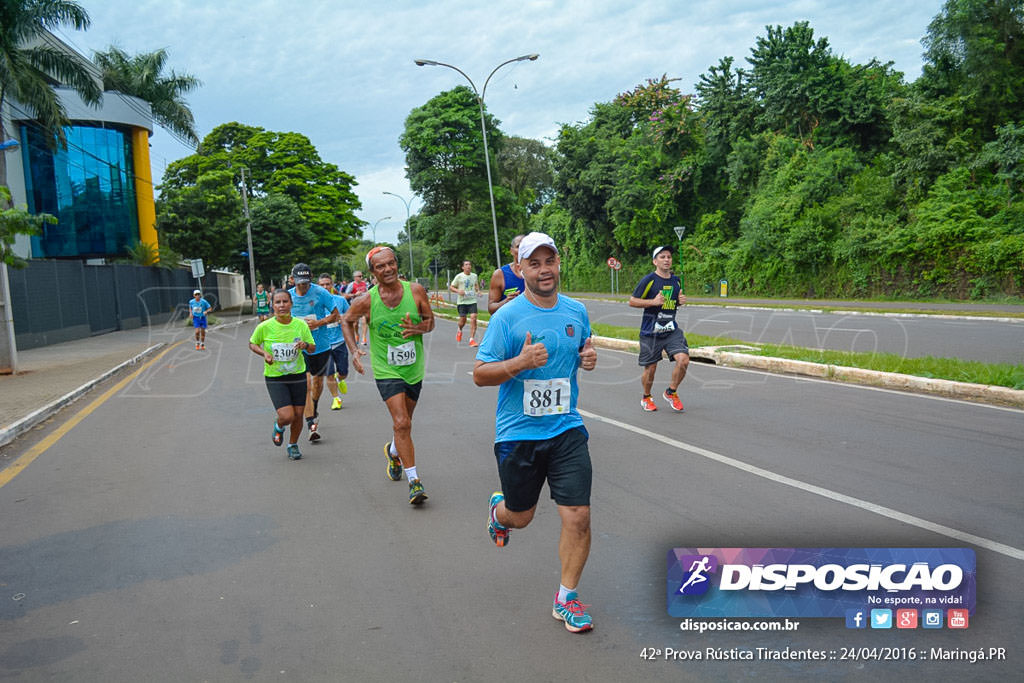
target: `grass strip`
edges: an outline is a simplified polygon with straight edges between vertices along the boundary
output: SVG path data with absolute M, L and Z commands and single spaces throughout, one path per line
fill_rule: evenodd
M 870 353 L 823 350 L 772 344 L 755 344 L 741 340 L 723 337 L 710 337 L 694 334 L 686 334 L 690 347 L 709 346 L 756 346 L 758 351 L 735 349 L 738 353 L 803 361 L 924 377 L 1006 387 L 1024 391 L 1024 365 L 982 363 L 978 361 L 936 357 L 906 358 L 892 353 Z M 636 341 L 639 331 L 635 328 L 594 323 L 593 327 L 594 333 L 603 336 Z

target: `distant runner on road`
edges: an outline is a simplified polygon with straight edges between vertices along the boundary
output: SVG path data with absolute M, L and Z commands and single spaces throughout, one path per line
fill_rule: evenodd
M 503 305 L 523 292 L 525 287 L 519 267 L 518 258 L 518 247 L 524 235 L 519 234 L 513 237 L 510 248 L 512 258 L 511 262 L 500 267 L 493 272 L 489 283 L 488 300 L 488 312 L 492 315 Z
M 457 294 L 456 302 L 458 314 L 458 329 L 456 337 L 456 343 L 461 343 L 463 335 L 463 330 L 468 316 L 470 323 L 470 336 L 468 344 L 471 348 L 478 345 L 475 339 L 477 330 L 477 321 L 478 317 L 477 302 L 478 275 L 472 271 L 472 262 L 465 259 L 462 263 L 462 271 L 455 276 L 449 286 L 449 290 Z
M 274 292 L 272 303 L 275 316 L 257 325 L 250 338 L 248 346 L 255 353 L 264 358 L 264 373 L 267 389 L 277 414 L 272 439 L 274 445 L 279 446 L 283 443 L 285 426 L 290 428 L 287 452 L 290 459 L 297 460 L 302 457 L 297 444 L 302 428 L 302 421 L 307 393 L 307 381 L 304 354 L 315 352 L 316 348 L 309 328 L 304 320 L 292 317 L 292 298 L 287 290 L 279 289 Z
M 367 264 L 376 278 L 377 285 L 355 300 L 344 319 L 345 335 L 353 366 L 358 373 L 365 374 L 361 357 L 367 354 L 356 345 L 356 326 L 360 318 L 366 317 L 369 330 L 369 352 L 377 388 L 389 411 L 393 422 L 393 438 L 385 447 L 387 479 L 399 482 L 404 469 L 409 485 L 409 503 L 419 505 L 427 499 L 416 465 L 416 455 L 411 434 L 413 413 L 420 396 L 425 370 L 422 335 L 433 330 L 435 322 L 426 291 L 420 284 L 398 280 L 397 257 L 389 247 L 375 247 L 366 255 Z
M 270 317 L 270 302 L 268 293 L 264 289 L 263 283 L 259 283 L 253 298 L 254 309 L 259 318 L 260 322 L 264 321 Z
M 546 481 L 562 522 L 559 542 L 560 582 L 551 613 L 571 632 L 590 631 L 594 623 L 578 596 L 577 588 L 591 544 L 590 509 L 592 466 L 588 448 L 588 435 L 577 409 L 579 368 L 593 370 L 598 358 L 590 340 L 591 330 L 587 311 L 582 304 L 558 293 L 560 256 L 554 242 L 547 234 L 532 232 L 521 240 L 518 255 L 526 285 L 525 294 L 502 306 L 491 319 L 488 332 L 477 354 L 473 377 L 478 386 L 499 386 L 494 449 L 502 490 L 492 494 L 489 503 L 488 532 L 499 548 L 508 544 L 509 529 L 526 527 L 533 519 L 543 485 Z
M 195 332 L 195 346 L 196 350 L 204 350 L 206 331 L 208 325 L 207 312 L 212 308 L 207 300 L 203 298 L 200 290 L 196 289 L 193 293 L 193 297 L 189 302 L 189 307 Z
M 368 291 L 369 283 L 364 279 L 364 275 L 362 271 L 354 271 L 353 276 L 353 281 L 346 286 L 343 296 L 351 303 L 353 299 Z M 366 320 L 360 320 L 356 342 L 366 345 L 367 343 Z
M 651 394 L 657 364 L 665 352 L 675 363 L 671 380 L 663 395 L 674 411 L 683 412 L 684 406 L 676 391 L 685 376 L 689 362 L 689 351 L 687 339 L 675 320 L 677 307 L 687 304 L 679 276 L 671 273 L 673 249 L 670 245 L 655 247 L 652 256 L 655 271 L 643 277 L 637 285 L 628 301 L 630 306 L 644 309 L 641 321 L 639 363 L 642 368 L 641 381 L 643 393 L 640 405 L 644 411 L 652 412 L 657 410 Z

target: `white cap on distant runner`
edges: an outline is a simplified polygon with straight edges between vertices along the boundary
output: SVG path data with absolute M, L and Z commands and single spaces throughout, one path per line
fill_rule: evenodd
M 193 295 L 200 294 L 201 294 L 201 291 L 197 289 L 195 291 L 194 289 Z
M 549 247 L 557 254 L 559 253 L 554 241 L 550 236 L 544 233 L 535 231 L 528 234 L 521 240 L 518 249 L 518 256 L 520 260 L 528 258 L 538 247 Z

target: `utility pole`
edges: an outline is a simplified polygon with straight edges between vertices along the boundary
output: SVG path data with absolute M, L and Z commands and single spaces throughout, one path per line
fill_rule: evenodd
M 251 221 L 249 210 L 245 175 L 246 167 L 242 166 L 240 169 L 241 174 L 242 190 L 243 208 L 246 221 L 247 243 L 250 277 L 250 301 L 256 292 L 256 284 L 252 236 Z

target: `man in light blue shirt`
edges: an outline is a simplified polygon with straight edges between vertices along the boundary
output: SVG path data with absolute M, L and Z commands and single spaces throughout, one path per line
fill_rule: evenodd
M 560 583 L 551 612 L 572 632 L 590 631 L 594 623 L 578 597 L 577 588 L 590 548 L 590 499 L 592 472 L 587 433 L 577 409 L 578 369 L 593 370 L 598 357 L 592 345 L 589 317 L 583 304 L 558 294 L 560 258 L 554 242 L 547 234 L 533 232 L 521 240 L 518 253 L 526 291 L 497 310 L 490 321 L 488 332 L 478 351 L 473 376 L 477 386 L 499 386 L 496 416 L 495 452 L 502 489 L 490 497 L 488 528 L 492 539 L 500 548 L 508 544 L 509 529 L 526 527 L 534 517 L 541 489 L 546 481 L 562 522 L 559 550 L 561 564 Z
M 342 400 L 339 394 L 347 394 L 348 353 L 341 322 L 329 323 L 326 327 L 329 334 L 330 352 L 326 377 L 326 386 L 332 398 L 331 410 L 340 410 L 342 406 Z M 318 279 L 318 283 L 321 287 L 330 292 L 341 317 L 348 311 L 350 304 L 344 296 L 335 293 L 332 275 L 323 272 Z
M 311 330 L 315 345 L 315 352 L 311 355 L 304 351 L 308 380 L 307 398 L 304 412 L 309 432 L 309 440 L 314 443 L 322 438 L 318 428 L 318 416 L 317 404 L 322 392 L 330 355 L 330 333 L 326 326 L 341 320 L 332 293 L 311 282 L 311 272 L 309 266 L 303 263 L 297 263 L 293 268 L 291 273 L 295 286 L 289 290 L 293 303 L 291 312 L 293 317 L 304 319 Z
M 197 289 L 193 293 L 193 297 L 188 303 L 189 309 L 192 316 L 192 321 L 195 332 L 195 346 L 196 350 L 205 350 L 205 340 L 207 325 L 208 327 L 207 312 L 212 308 L 209 303 L 202 295 L 201 291 Z

